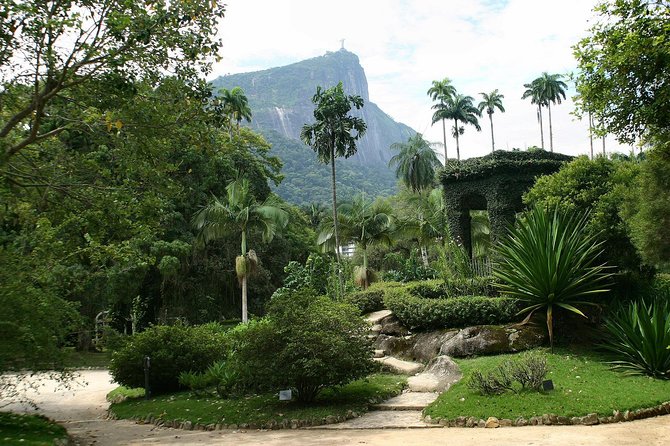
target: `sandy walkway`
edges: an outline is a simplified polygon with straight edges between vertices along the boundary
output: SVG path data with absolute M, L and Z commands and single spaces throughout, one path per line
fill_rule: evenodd
M 479 429 L 452 428 L 448 429 L 326 430 L 296 430 L 234 432 L 230 431 L 197 432 L 158 428 L 148 425 L 138 425 L 124 421 L 104 421 L 106 405 L 105 394 L 116 386 L 111 383 L 108 373 L 104 371 L 82 371 L 82 377 L 88 384 L 69 391 L 55 390 L 53 385 L 44 386 L 34 397 L 40 406 L 40 412 L 63 423 L 79 444 L 104 446 L 121 445 L 160 445 L 165 444 L 198 445 L 206 444 L 221 445 L 366 445 L 370 446 L 459 445 L 495 446 L 504 445 L 521 446 L 525 445 L 542 446 L 568 445 L 575 446 L 643 445 L 648 446 L 667 445 L 670 437 L 670 416 L 660 417 L 633 422 L 589 427 L 579 426 L 542 426 L 519 428 Z M 21 407 L 14 406 L 12 410 L 21 411 Z

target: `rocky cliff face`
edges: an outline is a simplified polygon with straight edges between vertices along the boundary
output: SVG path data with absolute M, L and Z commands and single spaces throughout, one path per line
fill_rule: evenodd
M 371 167 L 385 167 L 393 154 L 388 148 L 392 143 L 405 141 L 415 132 L 407 126 L 396 122 L 369 99 L 367 79 L 357 56 L 345 50 L 335 52 L 330 52 L 325 55 L 286 66 L 256 72 L 230 75 L 217 78 L 213 83 L 216 88 L 232 88 L 238 85 L 246 92 L 253 113 L 252 126 L 259 130 L 274 130 L 288 138 L 299 140 L 300 130 L 304 124 L 313 122 L 313 112 L 314 106 L 311 100 L 318 86 L 328 88 L 342 81 L 346 93 L 360 95 L 366 103 L 359 114 L 368 126 L 367 132 L 358 145 L 358 152 L 350 161 L 354 163 Z

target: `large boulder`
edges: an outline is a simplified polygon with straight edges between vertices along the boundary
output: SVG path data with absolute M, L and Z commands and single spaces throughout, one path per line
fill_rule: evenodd
M 530 325 L 508 327 L 502 326 L 475 326 L 462 329 L 438 330 L 407 335 L 395 336 L 383 332 L 374 340 L 374 348 L 384 351 L 387 355 L 391 355 L 414 361 L 427 363 L 436 357 L 444 355 L 455 357 L 461 357 L 510 353 L 527 350 L 543 345 L 547 339 L 546 331 L 541 327 Z M 386 319 L 395 326 L 394 318 Z M 399 328 L 398 333 L 407 333 Z
M 439 354 L 457 357 L 462 357 L 478 355 L 490 355 L 516 352 L 536 347 L 542 345 L 546 339 L 546 332 L 538 327 L 526 325 L 513 327 L 495 326 L 475 326 L 462 329 L 454 336 L 441 345 Z
M 408 378 L 408 386 L 411 391 L 416 392 L 443 392 L 449 389 L 450 386 L 460 380 L 462 376 L 460 369 L 456 363 L 448 356 L 438 356 L 431 360 L 426 367 L 423 372 L 415 376 Z

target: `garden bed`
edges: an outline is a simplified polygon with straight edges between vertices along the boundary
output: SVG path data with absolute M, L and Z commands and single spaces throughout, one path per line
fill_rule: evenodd
M 488 372 L 515 355 L 504 355 L 456 361 L 463 372 L 463 379 L 424 410 L 427 420 L 445 425 L 474 426 L 492 416 L 502 421 L 501 425 L 553 424 L 593 424 L 638 419 L 670 412 L 670 380 L 661 380 L 640 376 L 628 376 L 610 369 L 601 356 L 590 352 L 559 350 L 553 354 L 540 348 L 546 355 L 550 371 L 546 378 L 553 381 L 555 389 L 547 392 L 524 391 L 517 394 L 510 392 L 501 395 L 483 396 L 468 388 L 467 383 L 473 371 Z
M 117 419 L 127 419 L 177 428 L 209 430 L 227 428 L 271 429 L 282 428 L 293 428 L 334 423 L 357 416 L 367 411 L 370 405 L 380 402 L 400 393 L 406 384 L 406 377 L 387 374 L 375 374 L 366 379 L 355 381 L 336 390 L 329 389 L 321 392 L 314 403 L 280 402 L 276 394 L 268 394 L 247 396 L 236 399 L 223 399 L 215 397 L 197 397 L 189 391 L 160 396 L 149 400 L 132 399 L 112 404 L 109 410 L 110 417 Z

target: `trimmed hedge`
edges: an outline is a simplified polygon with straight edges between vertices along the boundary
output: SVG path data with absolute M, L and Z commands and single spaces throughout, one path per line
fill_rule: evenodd
M 383 299 L 388 289 L 401 288 L 405 286 L 405 285 L 399 282 L 378 282 L 372 284 L 368 289 L 347 294 L 344 298 L 345 302 L 350 304 L 359 309 L 361 314 L 365 314 L 385 309 Z
M 476 325 L 488 325 L 508 323 L 516 320 L 518 312 L 521 308 L 521 302 L 516 299 L 499 297 L 473 296 L 454 297 L 446 299 L 426 299 L 411 295 L 407 290 L 397 289 L 387 290 L 384 300 L 385 305 L 400 321 L 403 325 L 413 330 L 423 330 L 449 328 L 457 328 Z
M 452 279 L 443 281 L 437 280 L 408 283 L 406 287 L 409 293 L 414 296 L 429 299 L 435 299 L 450 298 L 464 296 L 497 296 L 498 292 L 494 285 L 494 278 L 490 277 L 477 277 L 473 278 L 456 280 Z

